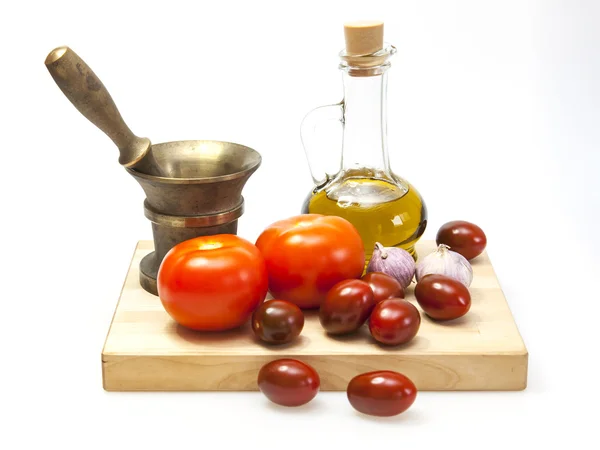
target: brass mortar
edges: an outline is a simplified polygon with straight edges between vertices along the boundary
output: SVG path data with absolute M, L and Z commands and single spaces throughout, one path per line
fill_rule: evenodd
M 140 264 L 140 283 L 146 291 L 158 295 L 156 279 L 161 262 L 169 250 L 178 243 L 200 236 L 237 233 L 237 221 L 244 211 L 243 188 L 249 177 L 257 170 L 261 163 L 261 155 L 253 149 L 234 143 L 215 141 L 179 141 L 152 145 L 149 139 L 136 136 L 126 125 L 108 91 L 87 64 L 69 47 L 57 47 L 47 56 L 45 64 L 56 83 L 73 105 L 89 120 L 109 136 L 117 146 L 120 153 L 119 162 L 140 184 L 146 195 L 144 206 L 145 215 L 152 223 L 155 251 L 143 258 Z
M 215 141 L 180 141 L 154 145 L 152 149 L 155 160 L 171 176 L 165 177 L 145 174 L 130 168 L 125 168 L 140 184 L 146 195 L 144 206 L 145 216 L 151 221 L 155 251 L 143 258 L 140 264 L 140 283 L 144 289 L 157 295 L 156 279 L 159 266 L 167 252 L 176 244 L 195 237 L 220 234 L 236 234 L 238 220 L 244 211 L 244 200 L 242 196 L 242 189 L 249 178 L 258 168 L 261 162 L 261 156 L 254 150 L 238 144 Z

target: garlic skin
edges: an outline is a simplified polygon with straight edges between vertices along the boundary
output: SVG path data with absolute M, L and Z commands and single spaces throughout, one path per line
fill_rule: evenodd
M 417 282 L 426 275 L 433 274 L 445 275 L 458 281 L 469 287 L 473 278 L 473 273 L 471 265 L 468 260 L 458 253 L 450 250 L 450 247 L 444 244 L 440 244 L 436 250 L 420 260 L 416 266 L 416 278 Z
M 395 278 L 402 286 L 405 290 L 411 283 L 415 273 L 416 266 L 413 257 L 405 250 L 401 248 L 391 247 L 384 247 L 377 242 L 371 258 L 366 270 L 367 273 L 374 272 L 381 272 Z

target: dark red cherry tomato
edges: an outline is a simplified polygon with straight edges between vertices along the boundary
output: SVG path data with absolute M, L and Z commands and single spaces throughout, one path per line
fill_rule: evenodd
M 404 375 L 397 372 L 389 371 L 376 371 L 365 373 L 357 376 L 351 380 L 347 388 L 347 394 L 350 404 L 358 411 L 365 414 L 376 416 L 392 416 L 397 415 L 405 411 L 414 403 L 417 393 L 416 387 L 412 381 Z
M 318 393 L 320 386 L 320 378 L 316 371 L 309 365 L 294 359 L 279 359 L 268 363 L 261 368 L 258 375 L 258 385 L 259 389 L 270 401 L 283 406 L 299 406 L 307 403 L 313 399 Z
M 368 318 L 375 304 L 373 292 L 368 283 L 360 280 L 346 280 L 338 283 L 329 290 L 320 308 L 319 317 L 321 324 L 326 331 L 331 334 L 343 334 L 352 332 L 356 330 L 364 324 Z
M 426 314 L 432 318 L 438 320 L 449 320 L 458 318 L 464 315 L 469 311 L 471 304 L 471 297 L 468 288 L 460 282 L 447 276 L 435 274 L 429 274 L 421 279 L 417 284 L 415 288 L 415 296 L 419 304 Z
M 371 272 L 364 275 L 361 279 L 369 284 L 373 292 L 375 301 L 377 304 L 383 300 L 391 298 L 404 298 L 404 291 L 401 284 L 394 278 L 386 274 L 379 272 Z
M 255 335 L 260 339 L 266 342 L 276 344 L 280 344 L 289 342 L 295 339 L 302 331 L 304 324 L 304 316 L 300 308 L 296 305 L 288 301 L 274 299 L 262 303 L 254 312 L 252 316 L 252 328 Z
M 436 241 L 438 245 L 443 244 L 449 246 L 451 250 L 460 254 L 468 260 L 475 258 L 483 252 L 487 243 L 487 239 L 482 229 L 478 226 L 472 223 L 465 221 L 452 221 L 443 225 L 439 230 L 436 236 Z
M 369 322 L 369 329 L 374 339 L 381 343 L 389 345 L 399 345 L 410 341 L 415 337 L 420 327 L 421 319 L 420 313 L 416 307 L 408 301 L 401 299 L 386 299 L 376 305 L 371 314 Z

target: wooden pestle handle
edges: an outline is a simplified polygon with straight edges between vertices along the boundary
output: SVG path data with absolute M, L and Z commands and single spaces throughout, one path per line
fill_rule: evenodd
M 75 107 L 90 121 L 106 134 L 116 145 L 119 149 L 120 153 L 119 163 L 126 167 L 134 167 L 147 155 L 151 147 L 150 139 L 140 138 L 133 134 L 122 118 L 114 102 L 106 88 L 84 61 L 72 50 L 67 46 L 57 48 L 50 52 L 45 61 L 46 66 L 58 86 Z

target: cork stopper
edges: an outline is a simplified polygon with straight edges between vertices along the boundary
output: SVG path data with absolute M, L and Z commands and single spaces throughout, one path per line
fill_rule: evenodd
M 346 47 L 345 52 L 347 56 L 353 56 L 370 55 L 383 49 L 384 40 L 383 37 L 383 29 L 384 25 L 382 21 L 357 21 L 344 24 L 345 41 Z

